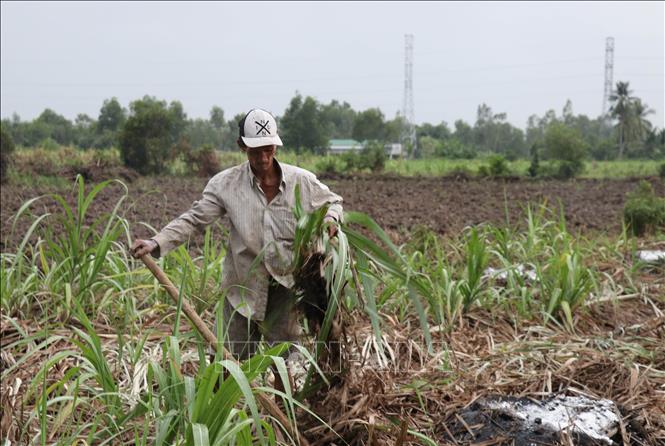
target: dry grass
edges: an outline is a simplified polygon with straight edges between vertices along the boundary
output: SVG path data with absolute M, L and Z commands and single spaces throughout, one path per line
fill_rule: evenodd
M 320 395 L 321 400 L 312 403 L 318 413 L 350 444 L 395 444 L 399 439 L 403 422 L 411 430 L 425 434 L 440 444 L 456 444 L 451 438 L 450 426 L 457 420 L 456 414 L 478 398 L 490 394 L 525 396 L 541 399 L 554 393 L 577 394 L 613 400 L 620 407 L 626 444 L 661 445 L 665 437 L 665 296 L 646 294 L 632 299 L 591 305 L 586 313 L 577 318 L 575 332 L 556 326 L 541 326 L 529 323 L 516 324 L 506 315 L 495 315 L 477 309 L 461 319 L 453 331 L 442 335 L 432 332 L 440 354 L 428 358 L 419 355 L 422 344 L 412 341 L 419 338 L 417 320 L 410 321 L 411 330 L 393 322 L 386 331 L 391 346 L 399 345 L 402 350 L 395 352 L 399 362 L 381 370 L 369 365 L 348 370 L 342 385 Z M 309 431 L 322 445 L 334 441 L 337 435 L 315 424 Z M 371 329 L 366 321 L 358 321 L 355 327 L 346 329 L 355 332 L 359 342 L 371 336 Z M 408 433 L 404 444 L 424 444 Z M 388 315 L 383 315 L 387 323 L 392 319 Z M 661 294 L 665 280 L 660 279 Z
M 629 299 L 593 304 L 577 318 L 574 332 L 554 325 L 542 326 L 526 322 L 516 323 L 507 315 L 475 309 L 459 320 L 452 331 L 444 333 L 432 328 L 435 355 L 427 355 L 416 319 L 399 324 L 390 315 L 382 314 L 385 324 L 384 337 L 392 351 L 385 354 L 389 361 L 380 368 L 375 351 L 362 355 L 362 347 L 372 335 L 369 321 L 359 318 L 345 330 L 350 334 L 347 356 L 355 366 L 346 371 L 340 384 L 309 399 L 309 404 L 337 433 L 332 432 L 313 419 L 307 422 L 306 434 L 317 444 L 395 444 L 403 437 L 403 444 L 423 444 L 412 432 L 419 432 L 442 444 L 455 444 L 450 438 L 450 427 L 459 411 L 482 395 L 495 394 L 542 398 L 553 393 L 579 394 L 614 400 L 619 405 L 628 444 L 663 444 L 665 435 L 665 297 L 654 294 L 662 291 L 665 280 L 661 278 L 654 292 Z M 33 417 L 25 437 L 17 437 L 38 402 L 39 392 L 27 395 L 28 386 L 44 363 L 58 353 L 75 348 L 68 339 L 69 329 L 50 332 L 58 340 L 37 352 L 2 380 L 2 420 L 0 424 L 4 438 L 20 442 L 39 433 L 39 421 Z M 171 326 L 148 320 L 145 325 L 153 331 L 143 348 L 143 357 L 136 370 L 126 369 L 119 360 L 113 372 L 123 393 L 130 397 L 146 386 L 140 365 L 160 355 L 159 344 Z M 30 348 L 5 348 L 23 336 L 4 318 L 1 326 L 3 371 L 15 365 Z M 108 357 L 118 356 L 117 335 L 107 326 L 96 325 Z M 48 372 L 48 385 L 58 381 L 77 363 L 71 357 L 55 364 Z M 183 351 L 183 368 L 193 370 L 197 359 L 194 348 Z M 39 332 L 39 328 L 26 321 L 15 321 L 27 334 Z

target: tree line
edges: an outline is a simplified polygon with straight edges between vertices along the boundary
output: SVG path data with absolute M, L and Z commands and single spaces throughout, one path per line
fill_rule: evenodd
M 618 82 L 611 103 L 610 114 L 594 118 L 574 113 L 572 103 L 568 100 L 560 113 L 550 109 L 541 116 L 535 114 L 529 117 L 525 131 L 508 123 L 506 113 L 498 113 L 485 103 L 478 105 L 475 122 L 471 123 L 458 119 L 451 125 L 443 121 L 435 124 L 425 123 L 416 126 L 417 147 L 406 147 L 409 156 L 419 158 L 442 157 L 468 159 L 487 154 L 497 154 L 509 159 L 531 157 L 542 148 L 544 154 L 548 129 L 564 128 L 579 145 L 576 150 L 594 159 L 605 160 L 625 157 L 658 159 L 665 157 L 665 130 L 652 127 L 647 118 L 652 111 L 638 98 L 633 96 L 627 82 Z M 237 124 L 244 115 L 239 113 L 228 120 L 221 106 L 213 106 L 207 118 L 188 118 L 180 101 L 165 102 L 149 95 L 130 103 L 128 109 L 124 108 L 115 97 L 104 101 L 96 118 L 80 113 L 73 122 L 48 108 L 32 121 L 23 121 L 16 115 L 2 120 L 2 127 L 14 144 L 20 146 L 49 148 L 64 145 L 90 149 L 120 148 L 128 166 L 144 165 L 140 170 L 152 172 L 159 169 L 149 163 L 157 163 L 178 151 L 196 150 L 203 147 L 225 150 L 236 150 Z M 351 139 L 384 143 L 400 142 L 405 128 L 405 120 L 399 114 L 388 120 L 378 107 L 356 112 L 349 103 L 333 100 L 327 104 L 296 92 L 283 115 L 277 117 L 285 149 L 300 152 L 325 153 L 330 139 Z

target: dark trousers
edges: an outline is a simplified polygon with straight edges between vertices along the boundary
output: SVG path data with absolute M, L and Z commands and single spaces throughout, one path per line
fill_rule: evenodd
M 250 320 L 237 312 L 226 299 L 223 305 L 223 323 L 224 343 L 226 348 L 236 359 L 244 360 L 255 354 L 262 335 L 265 342 L 271 346 L 283 342 L 294 342 L 299 339 L 300 331 L 297 312 L 295 306 L 295 297 L 294 293 L 271 278 L 270 283 L 265 317 L 263 321 Z

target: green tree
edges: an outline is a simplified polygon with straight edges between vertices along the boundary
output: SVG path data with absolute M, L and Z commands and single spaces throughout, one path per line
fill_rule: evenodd
M 500 153 L 511 159 L 526 155 L 526 148 L 523 131 L 513 126 L 507 122 L 507 113 L 493 113 L 491 108 L 483 103 L 478 107 L 476 123 L 473 128 L 473 133 L 475 145 L 481 150 L 487 152 Z
M 78 114 L 74 122 L 74 143 L 79 147 L 85 149 L 91 148 L 95 143 L 96 121 L 86 114 Z
M 384 170 L 387 157 L 383 144 L 378 141 L 370 141 L 361 152 L 360 155 L 366 167 L 370 169 L 373 173 L 378 173 Z
M 453 136 L 453 137 L 443 141 L 442 144 L 440 155 L 441 156 L 452 159 L 472 159 L 476 157 L 477 153 L 473 145 L 467 145 L 461 142 L 457 137 Z
M 168 106 L 166 102 L 149 96 L 145 97 L 130 104 L 130 115 L 125 124 L 120 136 L 120 147 L 123 160 L 127 166 L 135 169 L 143 174 L 156 174 L 163 173 L 166 169 L 168 162 L 178 155 L 173 149 L 186 125 L 186 117 L 180 103 L 176 101 L 171 102 Z
M 549 126 L 560 121 L 556 116 L 556 112 L 550 109 L 544 114 L 542 118 L 534 114 L 529 117 L 527 121 L 526 138 L 525 144 L 529 147 L 535 144 L 542 144 L 544 141 L 546 131 Z
M 524 133 L 522 130 L 513 126 L 507 122 L 503 122 L 495 125 L 494 132 L 494 136 L 496 143 L 497 150 L 502 153 L 504 153 L 507 159 L 512 160 L 526 156 L 528 152 L 525 142 Z
M 213 106 L 210 112 L 210 116 L 209 120 L 213 127 L 215 127 L 218 131 L 222 131 L 226 125 L 224 113 L 223 109 L 217 106 Z
M 447 123 L 443 121 L 436 125 L 428 123 L 424 123 L 420 126 L 416 126 L 416 131 L 419 141 L 421 137 L 428 136 L 438 140 L 444 140 L 450 138 L 452 135 Z
M 11 159 L 11 155 L 15 149 L 14 143 L 10 135 L 6 130 L 4 123 L 0 127 L 0 183 L 5 183 L 7 179 L 7 170 Z
M 238 113 L 231 119 L 227 121 L 224 131 L 222 133 L 221 142 L 221 146 L 223 150 L 233 151 L 238 149 L 237 142 L 239 135 L 239 122 L 245 117 L 246 113 Z M 278 126 L 281 136 L 283 132 L 278 121 Z
M 303 149 L 322 154 L 326 151 L 329 143 L 330 135 L 330 127 L 324 122 L 321 105 L 312 97 L 308 96 L 304 100 L 300 94 L 296 92 L 296 96 L 291 101 L 287 109 L 279 122 L 280 134 L 285 147 L 293 149 L 299 152 Z
M 61 145 L 72 145 L 74 132 L 72 123 L 63 116 L 47 108 L 39 116 L 33 123 L 33 144 L 37 144 L 44 139 L 50 138 Z
M 645 139 L 644 146 L 644 156 L 652 159 L 665 159 L 665 129 L 652 128 L 648 133 Z
M 341 103 L 336 100 L 332 100 L 330 104 L 324 105 L 321 108 L 321 114 L 323 121 L 328 127 L 330 138 L 337 139 L 344 139 L 351 138 L 352 136 L 353 127 L 356 116 L 356 112 L 352 108 L 349 103 L 345 102 Z
M 630 125 L 632 109 L 632 102 L 634 98 L 631 96 L 632 92 L 629 88 L 629 82 L 618 81 L 616 85 L 616 91 L 609 98 L 612 104 L 609 110 L 609 114 L 614 118 L 618 120 L 616 127 L 618 132 L 619 144 L 619 151 L 618 158 L 622 160 L 625 146 L 625 141 L 627 130 Z
M 13 113 L 11 118 L 6 118 L 2 120 L 2 125 L 7 133 L 9 134 L 14 143 L 19 146 L 26 145 L 26 134 L 28 123 L 21 121 L 20 117 L 17 113 Z
M 107 148 L 118 145 L 120 132 L 124 125 L 127 119 L 127 113 L 114 96 L 113 98 L 104 100 L 99 113 L 96 129 L 97 136 L 93 144 L 97 148 Z
M 611 128 L 607 126 L 606 120 L 601 117 L 595 119 L 591 119 L 585 115 L 575 115 L 570 122 L 569 126 L 578 130 L 585 141 L 591 147 L 606 146 L 610 144 L 611 134 Z M 609 153 L 605 154 L 605 158 L 612 155 L 613 154 Z
M 396 143 L 400 142 L 404 133 L 406 122 L 405 118 L 398 113 L 393 119 L 385 122 L 384 131 L 384 136 L 385 142 L 392 143 Z
M 647 116 L 655 112 L 642 102 L 640 98 L 635 98 L 632 104 L 629 124 L 626 130 L 627 134 L 626 142 L 633 146 L 633 151 L 638 155 L 644 154 L 644 145 L 645 141 L 653 127 Z
M 222 108 L 217 106 L 213 106 L 210 112 L 209 122 L 214 129 L 215 134 L 207 143 L 218 149 L 235 148 L 236 146 L 234 137 L 237 137 L 237 127 L 231 127 L 231 122 L 226 123 L 224 112 Z M 196 146 L 193 139 L 192 138 L 192 143 Z
M 204 146 L 210 146 L 214 148 L 221 148 L 223 135 L 223 130 L 226 126 L 225 122 L 222 128 L 218 127 L 219 122 L 198 118 L 192 120 L 188 120 L 183 135 L 194 148 L 198 149 Z
M 558 118 L 554 110 L 548 110 L 543 117 L 533 114 L 528 118 L 525 139 L 525 147 L 531 147 L 535 144 L 543 146 L 546 131 L 552 124 L 559 123 L 579 131 L 582 138 L 590 147 L 590 155 L 595 159 L 613 159 L 616 155 L 615 150 L 616 146 L 608 140 L 612 137 L 612 130 L 608 123 L 607 119 L 601 116 L 591 120 L 587 115 L 575 115 L 573 112 L 573 106 L 571 101 L 567 100 L 563 108 L 561 117 Z
M 435 126 L 429 123 L 424 123 L 420 126 L 416 126 L 417 144 L 417 157 L 425 158 L 443 155 L 444 142 L 451 138 L 451 132 L 446 123 L 443 121 Z
M 425 158 L 431 158 L 436 157 L 441 155 L 443 147 L 443 143 L 442 141 L 431 136 L 421 136 L 418 141 L 418 148 L 420 153 L 420 157 Z
M 573 125 L 575 118 L 573 111 L 572 100 L 568 99 L 563 107 L 562 116 L 563 123 L 569 126 Z
M 531 146 L 530 153 L 531 157 L 531 161 L 530 166 L 528 170 L 528 175 L 534 179 L 539 173 L 540 164 L 539 163 L 538 147 L 535 143 Z
M 172 101 L 169 105 L 168 110 L 172 120 L 171 136 L 174 140 L 178 140 L 187 125 L 187 117 L 183 107 L 180 101 Z
M 630 148 L 634 155 L 640 155 L 644 150 L 644 143 L 652 127 L 651 123 L 646 117 L 654 112 L 637 97 L 632 96 L 632 92 L 629 88 L 629 83 L 618 81 L 616 87 L 616 92 L 609 98 L 612 104 L 609 113 L 611 117 L 617 120 L 616 128 L 619 146 L 619 158 L 621 159 L 628 148 Z
M 100 134 L 105 131 L 109 131 L 113 133 L 118 132 L 122 127 L 127 119 L 126 115 L 126 111 L 120 104 L 116 97 L 104 101 L 99 113 L 97 130 Z
M 456 139 L 463 145 L 468 146 L 475 146 L 474 142 L 473 129 L 470 125 L 462 120 L 460 119 L 455 121 L 454 125 L 455 129 L 453 136 Z
M 555 168 L 554 175 L 563 178 L 568 178 L 576 176 L 584 170 L 584 160 L 588 150 L 588 146 L 577 130 L 566 126 L 561 123 L 556 123 L 549 126 L 545 134 L 545 149 L 544 154 L 546 158 L 555 162 Z
M 374 140 L 384 142 L 385 140 L 385 125 L 383 113 L 377 108 L 371 108 L 357 114 L 354 124 L 352 134 L 353 139 L 360 141 Z
M 34 147 L 38 146 L 41 142 L 47 139 L 52 140 L 51 135 L 51 127 L 47 124 L 36 119 L 31 122 L 26 122 L 25 124 L 24 139 L 23 144 L 30 147 Z

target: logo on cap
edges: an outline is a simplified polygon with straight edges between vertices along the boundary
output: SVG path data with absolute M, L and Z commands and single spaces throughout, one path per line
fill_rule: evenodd
M 256 126 L 256 133 L 257 135 L 261 134 L 262 136 L 271 135 L 270 128 L 270 122 L 267 120 L 260 120 L 258 121 L 254 121 Z

